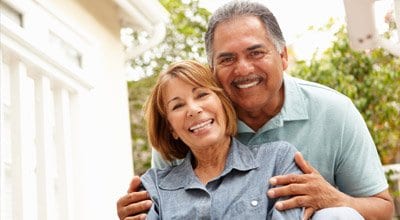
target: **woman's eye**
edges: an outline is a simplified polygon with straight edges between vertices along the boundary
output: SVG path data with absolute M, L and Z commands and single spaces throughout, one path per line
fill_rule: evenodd
M 210 94 L 207 92 L 202 92 L 198 94 L 198 98 L 201 98 L 206 96 Z
M 177 104 L 173 106 L 172 109 L 173 110 L 179 109 L 179 108 L 183 106 L 183 104 Z

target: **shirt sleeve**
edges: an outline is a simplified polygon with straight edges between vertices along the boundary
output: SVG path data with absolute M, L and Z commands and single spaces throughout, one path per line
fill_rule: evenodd
M 282 175 L 294 173 L 297 174 L 302 174 L 302 172 L 296 165 L 294 160 L 294 156 L 297 151 L 295 147 L 287 142 L 278 142 L 282 147 L 274 149 L 277 150 L 277 163 L 275 166 L 277 171 L 274 175 Z M 275 220 L 280 220 L 291 219 L 295 220 L 298 219 L 302 219 L 304 212 L 304 208 L 295 208 L 283 211 L 280 211 L 273 207 L 268 214 L 268 219 Z M 290 197 L 281 197 L 275 202 L 287 200 Z
M 297 208 L 291 209 L 284 211 L 280 211 L 275 208 L 272 208 L 268 214 L 268 218 L 266 219 L 277 220 L 285 220 L 289 219 L 294 220 L 300 220 L 304 214 L 304 208 Z
M 141 185 L 142 190 L 146 190 L 149 194 L 153 203 L 150 209 L 147 214 L 147 218 L 145 219 L 151 220 L 155 220 L 160 219 L 159 201 L 160 201 L 158 189 L 157 184 L 157 175 L 155 169 L 151 169 L 141 176 L 142 186 Z
M 335 175 L 336 183 L 340 191 L 353 196 L 370 196 L 381 192 L 388 188 L 388 186 L 376 147 L 371 136 L 364 120 L 362 116 L 350 100 L 345 108 L 347 108 L 342 127 L 342 141 L 338 159 L 335 165 L 336 170 Z

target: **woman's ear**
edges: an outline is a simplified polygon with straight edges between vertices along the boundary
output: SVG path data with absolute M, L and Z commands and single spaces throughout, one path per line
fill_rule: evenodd
M 177 140 L 179 139 L 179 137 L 173 129 L 172 130 L 172 127 L 170 131 L 174 139 Z

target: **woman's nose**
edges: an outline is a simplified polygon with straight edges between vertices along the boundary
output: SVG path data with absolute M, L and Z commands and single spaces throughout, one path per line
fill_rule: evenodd
M 201 113 L 202 111 L 202 110 L 201 106 L 195 103 L 193 103 L 189 105 L 188 116 L 192 117 L 196 115 Z

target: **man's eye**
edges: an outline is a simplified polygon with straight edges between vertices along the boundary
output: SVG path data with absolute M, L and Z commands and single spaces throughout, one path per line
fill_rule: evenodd
M 251 56 L 255 58 L 259 58 L 263 57 L 265 53 L 262 51 L 252 51 L 250 54 Z
M 232 57 L 228 57 L 220 59 L 219 64 L 225 65 L 229 65 L 233 63 L 234 62 L 234 58 Z

